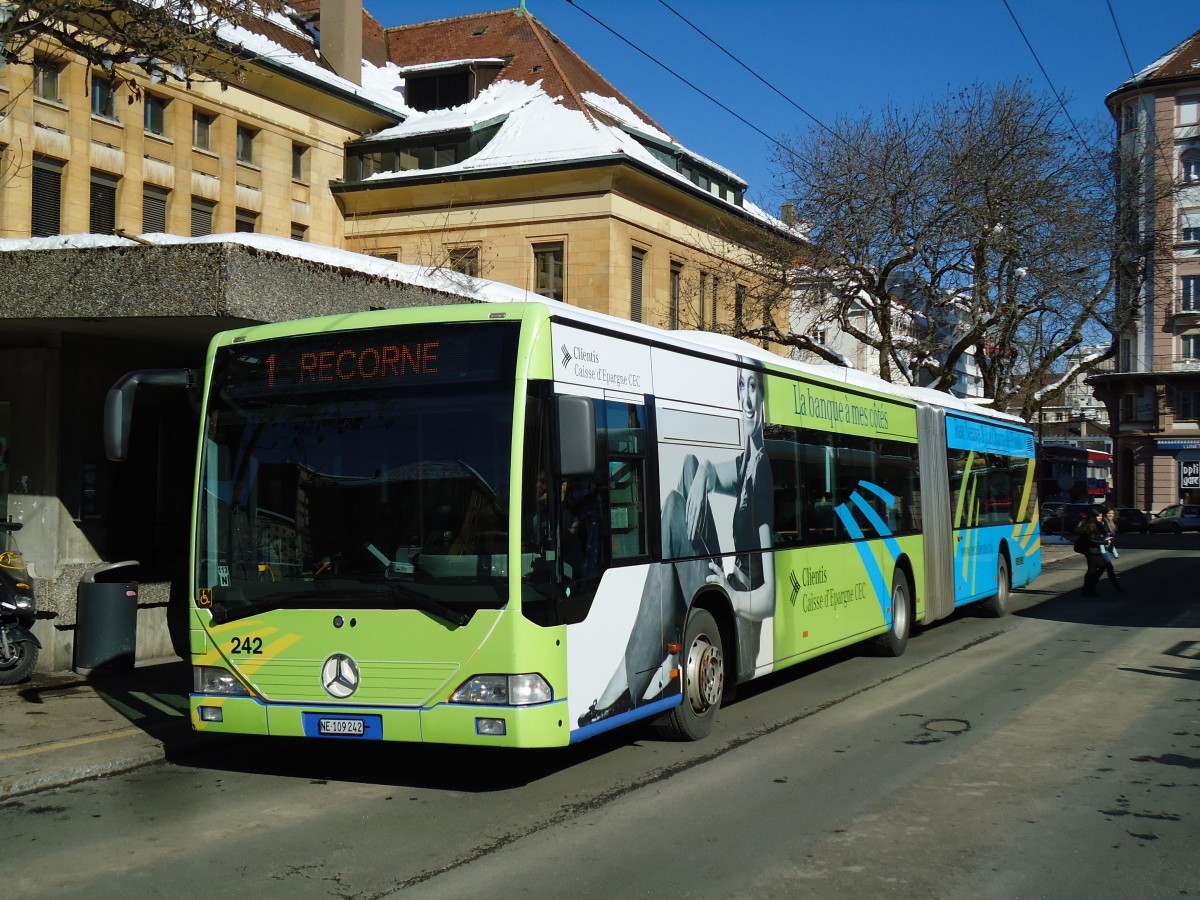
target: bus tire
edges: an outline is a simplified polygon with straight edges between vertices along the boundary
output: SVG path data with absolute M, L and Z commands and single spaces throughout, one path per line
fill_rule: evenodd
M 878 656 L 899 657 L 904 654 L 912 628 L 913 614 L 908 581 L 904 572 L 898 567 L 894 573 L 891 592 L 892 622 L 888 631 L 872 640 L 873 648 Z
M 655 724 L 660 735 L 670 740 L 687 741 L 700 740 L 711 732 L 725 689 L 725 663 L 721 633 L 713 616 L 705 609 L 696 607 L 691 610 L 686 621 L 681 672 L 682 703 L 663 716 Z
M 997 618 L 1007 615 L 1009 608 L 1009 603 L 1011 584 L 1011 577 L 1009 571 L 1007 557 L 1001 555 L 998 560 L 997 577 L 997 594 L 983 600 L 980 605 L 982 612 L 987 616 Z

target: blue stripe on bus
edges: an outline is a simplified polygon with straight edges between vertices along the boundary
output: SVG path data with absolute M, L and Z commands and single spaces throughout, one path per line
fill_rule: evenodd
M 886 523 L 856 490 L 849 498 L 870 522 L 880 536 L 884 538 L 885 544 L 891 555 L 893 562 L 898 559 L 902 551 Z M 867 483 L 860 483 L 861 486 Z
M 838 504 L 835 511 L 850 537 L 856 541 L 855 546 L 863 563 L 867 575 L 870 580 L 887 626 L 891 628 L 892 620 L 890 613 L 890 592 L 885 588 L 883 576 L 877 561 L 870 550 L 870 545 L 862 539 L 864 535 L 845 504 Z
M 681 704 L 683 700 L 682 694 L 676 694 L 671 697 L 638 706 L 627 712 L 615 715 L 574 730 L 570 732 L 570 743 L 575 743 L 619 727 L 634 721 L 660 714 Z

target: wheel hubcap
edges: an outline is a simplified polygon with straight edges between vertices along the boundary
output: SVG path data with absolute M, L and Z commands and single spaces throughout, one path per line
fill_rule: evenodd
M 908 620 L 909 610 L 906 596 L 902 590 L 896 590 L 892 596 L 893 634 L 903 637 L 908 633 Z
M 719 703 L 723 692 L 724 672 L 722 654 L 720 648 L 711 643 L 707 635 L 701 634 L 696 636 L 689 649 L 687 660 L 687 687 L 689 704 L 696 713 L 702 714 Z

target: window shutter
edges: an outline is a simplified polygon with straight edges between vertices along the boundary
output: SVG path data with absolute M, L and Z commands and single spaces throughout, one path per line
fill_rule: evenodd
M 33 169 L 32 202 L 32 236 L 37 237 L 57 235 L 61 230 L 61 186 L 62 170 L 60 166 L 35 162 Z
M 143 203 L 143 220 L 142 229 L 143 233 L 166 233 L 166 212 L 168 193 L 157 188 L 147 187 L 144 192 Z
M 641 322 L 643 315 L 642 307 L 643 299 L 643 275 L 645 251 L 639 248 L 634 248 L 632 252 L 631 277 L 631 311 L 630 316 L 632 321 Z
M 193 201 L 191 213 L 191 236 L 195 237 L 211 235 L 212 229 L 213 205 L 204 201 Z
M 89 229 L 92 234 L 113 234 L 116 226 L 116 208 L 117 178 L 106 174 L 93 172 L 90 187 Z

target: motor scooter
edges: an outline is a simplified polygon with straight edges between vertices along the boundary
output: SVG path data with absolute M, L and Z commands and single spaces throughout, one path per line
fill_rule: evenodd
M 0 520 L 0 685 L 13 685 L 25 679 L 33 672 L 42 646 L 31 630 L 36 610 L 32 582 L 16 542 L 14 533 L 22 528 L 22 523 Z

